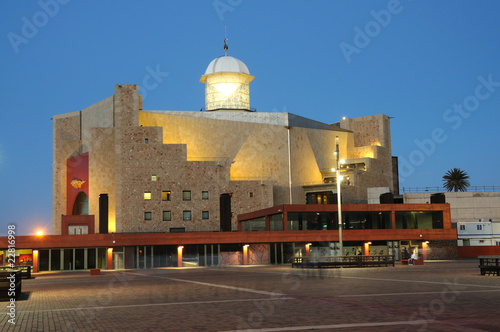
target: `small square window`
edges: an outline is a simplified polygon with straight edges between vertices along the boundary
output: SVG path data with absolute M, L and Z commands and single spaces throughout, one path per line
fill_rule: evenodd
M 151 192 L 144 192 L 144 200 L 151 200 Z
M 151 181 L 157 181 L 157 176 L 156 175 L 152 175 L 151 177 Z
M 202 211 L 202 219 L 209 219 L 209 211 Z
M 209 192 L 207 191 L 202 191 L 202 199 L 204 200 L 208 200 L 209 198 Z
M 477 230 L 482 230 L 482 225 L 477 225 Z
M 465 225 L 460 225 L 460 230 L 465 230 Z
M 189 210 L 185 210 L 187 211 L 183 211 L 183 221 L 191 221 L 191 211 Z
M 170 201 L 171 199 L 171 191 L 162 191 L 162 200 L 165 201 Z
M 191 199 L 191 191 L 183 191 L 182 193 L 183 201 L 190 201 Z
M 144 212 L 144 220 L 152 220 L 152 212 Z
M 171 211 L 163 211 L 163 221 L 171 221 Z

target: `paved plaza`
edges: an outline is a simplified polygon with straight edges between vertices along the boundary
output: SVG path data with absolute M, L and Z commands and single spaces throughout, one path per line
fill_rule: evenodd
M 0 302 L 2 314 L 0 321 L 0 331 L 311 331 L 500 331 L 500 277 L 479 275 L 478 260 L 426 262 L 424 266 L 402 266 L 374 268 L 314 269 L 291 269 L 290 265 L 205 268 L 164 268 L 145 270 L 104 271 L 100 276 L 92 276 L 87 272 L 36 273 L 34 279 L 23 280 L 23 293 L 16 302 L 15 325 L 8 322 L 7 301 Z

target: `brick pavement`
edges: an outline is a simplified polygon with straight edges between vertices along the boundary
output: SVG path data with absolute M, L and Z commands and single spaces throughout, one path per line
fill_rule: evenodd
M 320 270 L 292 269 L 288 266 L 263 266 L 183 269 L 169 268 L 145 270 L 105 271 L 99 276 L 90 276 L 88 272 L 38 273 L 35 279 L 23 280 L 23 293 L 16 303 L 16 325 L 8 323 L 6 302 L 0 302 L 1 309 L 0 326 L 2 331 L 264 331 L 372 331 L 376 329 L 389 331 L 500 331 L 500 277 L 480 275 L 477 260 L 428 262 L 423 266 L 403 266 L 357 269 L 328 269 Z

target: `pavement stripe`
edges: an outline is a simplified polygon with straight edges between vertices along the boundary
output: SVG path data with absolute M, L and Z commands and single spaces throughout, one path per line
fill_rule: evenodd
M 190 283 L 197 284 L 205 286 L 213 287 L 217 287 L 227 289 L 246 292 L 265 295 L 272 296 L 283 296 L 286 294 L 281 293 L 264 291 L 247 288 L 236 287 L 232 286 L 217 284 L 202 282 L 190 280 L 159 276 L 151 275 L 147 275 L 136 273 L 129 273 L 146 277 L 152 277 L 169 280 L 180 282 Z
M 336 295 L 336 297 L 366 297 L 387 296 L 403 296 L 414 295 L 435 294 L 440 294 L 444 292 L 442 291 L 438 291 L 440 292 L 417 292 L 395 293 L 388 293 L 382 294 L 384 293 L 376 294 L 364 294 L 342 295 Z M 456 292 L 461 293 L 469 293 L 492 292 L 496 292 L 500 291 L 500 289 L 493 290 L 489 289 L 485 290 L 461 290 Z
M 413 321 L 404 321 L 384 322 L 362 323 L 342 324 L 324 325 L 302 326 L 295 326 L 272 328 L 250 329 L 242 330 L 238 330 L 222 331 L 225 332 L 242 332 L 240 331 L 249 332 L 265 332 L 288 331 L 297 331 L 310 330 L 333 329 L 350 328 L 373 327 L 385 326 L 406 325 L 411 325 L 428 324 L 428 320 L 415 320 Z
M 447 281 L 439 282 L 435 281 L 413 280 L 392 279 L 380 278 L 357 277 L 342 276 L 338 276 L 339 278 L 352 279 L 370 280 L 381 281 L 399 282 L 410 283 L 414 282 L 417 283 L 439 284 L 458 286 L 471 287 L 484 287 L 495 288 L 500 289 L 500 286 L 487 285 L 469 284 L 464 284 L 456 283 L 453 281 Z
M 183 305 L 204 304 L 209 304 L 226 303 L 239 302 L 262 301 L 262 298 L 255 299 L 248 299 L 226 300 L 201 301 L 185 302 L 164 303 L 144 304 L 119 305 L 113 306 L 101 306 L 89 307 L 67 308 L 49 309 L 28 311 L 20 310 L 15 313 L 29 313 L 52 312 L 69 311 L 92 310 L 124 308 L 144 307 L 161 306 Z M 274 300 L 278 301 L 285 300 L 295 300 L 295 298 L 289 297 L 281 297 L 277 298 L 265 299 L 268 300 Z

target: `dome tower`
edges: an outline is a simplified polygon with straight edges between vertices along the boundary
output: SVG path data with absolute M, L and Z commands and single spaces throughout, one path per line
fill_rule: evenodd
M 251 111 L 250 106 L 250 102 L 249 83 L 255 78 L 251 76 L 247 67 L 243 62 L 233 57 L 227 55 L 227 44 L 225 37 L 224 42 L 225 55 L 212 60 L 208 66 L 204 74 L 200 79 L 200 82 L 205 83 L 205 111 L 222 111 L 233 110 Z

